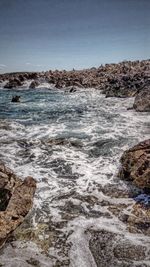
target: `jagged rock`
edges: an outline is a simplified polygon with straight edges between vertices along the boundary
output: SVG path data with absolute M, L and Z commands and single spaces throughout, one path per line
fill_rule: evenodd
M 39 86 L 39 82 L 35 80 L 33 81 L 32 81 L 29 87 L 30 88 L 34 89 L 35 88 L 38 86 Z
M 146 89 L 145 89 L 140 92 L 139 93 L 135 98 L 134 105 L 133 103 L 133 107 L 136 111 L 143 112 L 150 112 L 150 87 Z
M 134 181 L 132 182 L 138 187 L 142 189 L 149 190 L 150 188 L 150 139 L 149 139 L 142 142 L 130 149 L 124 152 L 123 156 L 121 158 L 121 162 L 122 166 L 119 175 L 122 179 Z
M 8 83 L 3 87 L 6 88 L 10 89 L 22 86 L 22 83 L 19 79 L 15 78 L 16 79 L 10 79 Z
M 32 207 L 33 198 L 36 188 L 36 184 L 35 180 L 31 177 L 28 177 L 23 181 L 14 174 L 10 169 L 6 168 L 4 164 L 0 163 L 0 247 L 1 247 L 9 236 L 16 228 L 18 226 L 23 222 L 24 218 Z
M 16 96 L 18 95 L 14 96 L 13 95 L 11 102 L 20 102 L 20 96 Z

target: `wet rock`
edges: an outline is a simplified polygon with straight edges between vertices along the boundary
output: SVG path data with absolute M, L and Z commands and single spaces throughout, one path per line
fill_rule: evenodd
M 134 244 L 129 241 L 123 237 L 123 235 L 111 232 L 104 230 L 96 231 L 90 230 L 90 235 L 91 235 L 89 243 L 89 247 L 91 251 L 97 266 L 100 267 L 108 267 L 112 266 L 121 267 L 126 267 L 141 266 L 139 261 L 142 261 L 146 259 L 146 247 L 139 245 Z
M 33 80 L 35 81 L 32 81 L 29 87 L 30 88 L 34 89 L 35 88 L 38 86 L 39 86 L 39 82 L 37 80 Z
M 136 205 L 133 205 L 132 209 L 127 221 L 128 225 L 128 228 L 130 232 L 134 232 L 135 233 L 137 232 L 142 233 L 148 236 L 150 236 L 150 210 L 149 208 L 145 208 L 143 205 L 139 204 L 134 204 Z
M 6 88 L 10 89 L 22 86 L 22 83 L 19 79 L 15 78 L 16 79 L 10 79 L 8 83 L 3 87 Z
M 136 97 L 135 96 L 135 100 L 133 106 L 133 107 L 136 111 L 143 112 L 150 112 L 150 87 L 146 89 L 145 89 L 138 93 Z
M 19 225 L 23 222 L 24 218 L 32 207 L 32 202 L 36 187 L 36 183 L 34 179 L 32 177 L 28 177 L 23 181 L 14 174 L 10 169 L 6 168 L 4 164 L 1 163 L 0 166 L 0 204 L 1 208 L 0 213 L 0 248 L 9 236 L 16 228 Z
M 47 142 L 48 145 L 51 146 L 59 146 L 63 145 L 61 146 L 66 146 L 66 145 L 74 147 L 79 149 L 83 147 L 83 145 L 81 141 L 79 140 L 72 139 L 68 139 L 61 137 L 63 138 L 57 138 L 49 139 Z
M 150 188 L 150 139 L 140 143 L 132 148 L 124 152 L 123 156 L 121 158 L 121 162 L 122 166 L 119 175 L 121 179 L 132 181 L 139 188 L 141 188 L 145 190 L 149 190 Z
M 16 96 L 18 95 L 14 96 L 13 95 L 11 102 L 17 102 L 15 103 L 20 102 L 20 96 Z
M 26 260 L 27 263 L 33 266 L 40 267 L 40 262 L 38 260 L 31 257 L 29 260 Z
M 77 91 L 76 87 L 72 86 L 74 87 L 70 87 L 72 88 L 68 91 L 71 93 L 73 93 Z

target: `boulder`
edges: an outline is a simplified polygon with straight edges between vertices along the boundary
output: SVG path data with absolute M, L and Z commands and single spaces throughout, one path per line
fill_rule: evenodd
M 39 82 L 35 80 L 33 81 L 32 81 L 29 87 L 29 88 L 33 89 L 37 87 L 38 85 L 39 87 Z
M 25 217 L 31 208 L 32 207 L 33 199 L 34 194 L 36 189 L 36 182 L 32 177 L 28 177 L 23 181 L 14 174 L 10 169 L 6 168 L 4 164 L 0 162 L 0 247 L 1 247 L 10 235 L 23 221 Z
M 150 87 L 148 88 L 143 90 L 139 92 L 135 98 L 134 105 L 133 103 L 133 107 L 136 111 L 143 112 L 150 112 Z
M 11 102 L 20 102 L 20 96 L 16 96 L 18 95 L 14 96 L 13 95 Z
M 121 162 L 122 166 L 120 172 L 119 170 L 119 175 L 122 179 L 132 181 L 139 188 L 148 191 L 150 190 L 150 139 L 149 139 L 142 142 L 130 149 L 124 152 L 124 153 L 121 158 Z

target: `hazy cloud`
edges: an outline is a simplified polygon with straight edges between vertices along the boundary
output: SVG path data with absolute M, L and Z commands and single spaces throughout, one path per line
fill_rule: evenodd
M 29 62 L 27 62 L 26 65 L 34 67 L 42 67 L 44 65 L 38 64 L 33 64 Z
M 0 64 L 0 68 L 6 68 L 7 66 L 3 64 Z

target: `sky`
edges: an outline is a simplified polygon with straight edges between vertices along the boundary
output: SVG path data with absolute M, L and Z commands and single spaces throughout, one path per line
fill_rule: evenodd
M 96 67 L 106 63 L 115 63 L 126 60 L 138 60 L 150 58 L 150 0 L 0 0 L 0 73 L 20 71 L 43 71 L 51 69 L 64 69 L 69 70 L 74 68 L 77 69 Z

